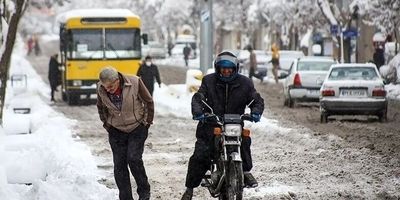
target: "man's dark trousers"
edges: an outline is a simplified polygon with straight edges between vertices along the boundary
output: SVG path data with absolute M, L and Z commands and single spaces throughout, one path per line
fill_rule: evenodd
M 109 143 L 110 143 L 113 155 L 114 169 L 114 175 L 117 186 L 119 190 L 119 196 L 120 200 L 133 200 L 129 173 L 128 169 L 128 165 L 137 185 L 137 193 L 139 194 L 139 198 L 144 198 L 150 195 L 150 187 L 146 173 L 143 163 L 142 156 L 144 149 L 144 143 L 148 136 L 148 129 L 143 125 L 141 125 L 130 133 L 126 133 L 112 127 L 108 130 L 109 134 Z
M 196 134 L 197 140 L 195 144 L 195 148 L 194 152 L 189 161 L 188 170 L 185 186 L 189 188 L 194 188 L 199 186 L 205 174 L 210 168 L 211 164 L 211 160 L 213 156 L 214 150 L 214 144 L 213 127 L 202 124 L 204 123 L 199 123 L 197 127 Z M 250 150 L 251 143 L 251 137 L 242 137 L 241 151 L 243 172 L 250 172 L 253 166 L 252 164 L 251 149 Z

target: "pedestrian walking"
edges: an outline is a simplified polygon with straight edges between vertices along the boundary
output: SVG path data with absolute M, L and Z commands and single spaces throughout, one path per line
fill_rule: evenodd
M 250 53 L 249 58 L 249 77 L 251 81 L 253 76 L 257 78 L 260 79 L 261 82 L 263 82 L 263 76 L 261 74 L 257 73 L 257 60 L 256 55 L 252 47 L 252 46 L 249 45 L 247 49 L 249 52 Z
M 61 83 L 61 76 L 59 68 L 60 64 L 58 61 L 58 54 L 55 54 L 50 57 L 48 73 L 48 79 L 50 84 L 51 92 L 51 101 L 55 102 L 54 93 L 59 90 L 57 90 L 58 85 L 62 84 Z
M 104 67 L 99 74 L 99 81 L 97 85 L 97 106 L 100 119 L 103 123 L 103 127 L 107 130 L 109 137 L 109 142 L 112 150 L 114 166 L 114 176 L 119 192 L 119 200 L 133 200 L 130 178 L 128 167 L 136 182 L 139 200 L 150 200 L 150 187 L 142 158 L 145 142 L 148 136 L 148 129 L 153 122 L 154 112 L 154 103 L 152 98 L 141 79 L 136 76 L 130 76 L 121 74 L 114 67 Z
M 273 66 L 272 71 L 274 78 L 276 83 L 278 83 L 278 71 L 280 68 L 280 64 L 279 60 L 280 58 L 279 49 L 275 43 L 273 43 L 271 47 L 272 55 L 272 59 L 268 62 L 271 62 Z
M 30 36 L 27 42 L 28 51 L 27 54 L 29 56 L 31 54 L 34 47 L 34 41 L 32 36 Z
M 41 54 L 41 50 L 38 39 L 37 35 L 35 35 L 33 41 L 34 39 L 34 47 L 33 45 L 35 54 L 37 56 Z
M 168 50 L 168 54 L 170 58 L 172 55 L 172 50 L 174 46 L 172 42 L 170 41 L 169 40 L 167 46 Z
M 379 70 L 381 66 L 385 64 L 385 58 L 383 46 L 379 45 L 381 46 L 378 46 L 378 48 L 376 48 L 374 53 L 373 55 L 373 59 L 374 63 L 378 69 Z
M 151 56 L 146 56 L 145 59 L 145 61 L 140 67 L 137 74 L 142 80 L 149 92 L 153 97 L 154 84 L 154 80 L 156 80 L 160 88 L 161 86 L 161 81 L 158 68 L 152 61 L 152 60 Z
M 185 62 L 185 66 L 188 67 L 188 63 L 189 57 L 191 53 L 191 49 L 188 43 L 186 43 L 186 45 L 183 49 L 183 53 Z

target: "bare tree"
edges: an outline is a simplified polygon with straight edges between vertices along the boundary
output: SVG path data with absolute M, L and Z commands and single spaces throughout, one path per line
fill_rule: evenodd
M 351 13 L 346 13 L 339 9 L 333 0 L 318 0 L 318 5 L 326 18 L 330 25 L 336 25 L 340 27 L 342 27 L 342 31 L 347 29 L 350 28 L 352 21 L 352 17 Z M 343 57 L 345 62 L 349 63 L 350 62 L 351 52 L 350 54 L 351 48 L 351 38 L 347 38 L 343 39 L 343 45 L 344 53 Z M 340 41 L 340 36 L 337 36 L 335 40 Z
M 399 40 L 400 20 L 400 0 L 385 0 L 381 1 L 375 0 L 370 0 L 366 2 L 358 0 L 357 3 L 361 8 L 367 17 L 374 25 L 378 27 L 384 32 L 389 34 L 393 34 L 395 41 L 395 54 L 399 53 L 398 52 L 398 48 L 397 44 Z
M 26 4 L 26 0 L 17 0 L 11 1 L 1 0 L 1 18 L 0 27 L 2 31 L 0 34 L 1 49 L 0 52 L 0 125 L 4 124 L 3 123 L 3 112 L 5 97 L 5 92 L 7 85 L 7 81 L 10 65 L 11 56 L 13 49 L 17 32 L 18 24 L 24 10 Z

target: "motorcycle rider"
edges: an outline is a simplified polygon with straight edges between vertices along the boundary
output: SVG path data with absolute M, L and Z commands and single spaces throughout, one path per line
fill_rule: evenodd
M 250 104 L 251 114 L 253 122 L 258 122 L 264 109 L 264 100 L 255 89 L 253 83 L 249 78 L 238 73 L 239 67 L 239 63 L 237 57 L 232 53 L 228 51 L 224 51 L 216 56 L 214 63 L 215 73 L 210 74 L 205 76 L 198 91 L 192 98 L 192 114 L 194 120 L 199 120 L 196 131 L 196 136 L 197 140 L 195 144 L 195 150 L 189 161 L 188 169 L 185 186 L 187 188 L 182 197 L 182 200 L 188 200 L 192 199 L 193 193 L 193 188 L 198 187 L 205 174 L 210 167 L 213 153 L 214 139 L 213 129 L 215 125 L 206 121 L 207 112 L 210 112 L 204 105 L 201 100 L 203 100 L 212 107 L 215 115 L 222 116 L 225 114 L 244 114 L 246 105 Z M 258 183 L 250 172 L 252 166 L 251 149 L 250 151 L 251 137 L 242 137 L 241 153 L 243 162 L 244 180 L 245 185 L 249 187 L 257 187 Z

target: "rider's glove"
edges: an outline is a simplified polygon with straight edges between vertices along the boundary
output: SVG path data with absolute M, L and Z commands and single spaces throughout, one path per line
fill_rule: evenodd
M 203 113 L 205 114 L 200 114 L 193 116 L 194 121 L 195 120 L 199 120 L 201 122 L 205 122 L 209 117 L 210 119 L 210 113 Z
M 197 120 L 201 121 L 205 119 L 205 115 L 203 114 L 198 114 L 193 116 L 193 120 Z
M 251 113 L 251 117 L 253 122 L 259 122 L 261 118 L 261 114 L 255 113 Z

